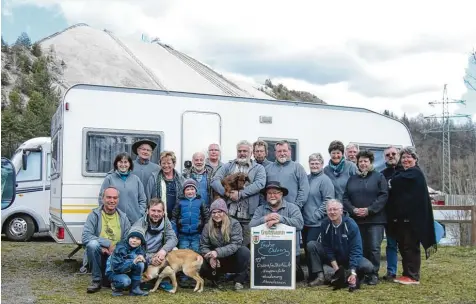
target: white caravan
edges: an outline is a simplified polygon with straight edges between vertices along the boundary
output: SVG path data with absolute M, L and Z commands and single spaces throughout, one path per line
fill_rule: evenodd
M 123 151 L 130 152 L 132 143 L 137 139 L 146 137 L 156 141 L 158 145 L 154 155 L 155 162 L 161 150 L 172 150 L 177 154 L 177 170 L 181 172 L 184 160 L 189 160 L 195 151 L 206 151 L 209 143 L 219 143 L 222 148 L 222 160 L 228 160 L 236 158 L 236 143 L 243 139 L 253 142 L 261 138 L 270 144 L 269 159 L 274 160 L 274 142 L 285 139 L 292 144 L 292 158 L 301 163 L 309 173 L 308 157 L 311 153 L 320 152 L 329 160 L 327 149 L 330 142 L 337 139 L 346 144 L 352 142 L 375 152 L 375 165 L 379 171 L 384 165 L 383 148 L 389 145 L 401 146 L 414 146 L 409 130 L 399 121 L 366 109 L 300 102 L 257 99 L 153 90 L 84 85 L 76 85 L 67 91 L 52 120 L 52 169 L 51 184 L 50 233 L 57 242 L 81 244 L 81 236 L 84 222 L 92 209 L 98 206 L 98 194 L 105 175 L 112 167 L 112 162 L 116 154 Z
M 11 163 L 16 170 L 9 170 L 9 161 L 2 161 L 2 173 L 14 174 L 15 171 L 16 189 L 15 194 L 12 198 L 11 204 L 8 199 L 4 200 L 2 195 L 2 206 L 1 219 L 2 231 L 8 239 L 15 241 L 28 241 L 36 232 L 49 232 L 50 183 L 51 153 L 51 139 L 47 137 L 38 137 L 26 141 L 18 148 L 11 159 Z

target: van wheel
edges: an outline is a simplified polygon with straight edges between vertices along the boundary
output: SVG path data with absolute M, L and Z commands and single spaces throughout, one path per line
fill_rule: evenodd
M 8 220 L 5 233 L 7 238 L 12 241 L 29 241 L 33 235 L 35 230 L 35 225 L 33 220 L 30 216 L 26 215 L 15 215 Z

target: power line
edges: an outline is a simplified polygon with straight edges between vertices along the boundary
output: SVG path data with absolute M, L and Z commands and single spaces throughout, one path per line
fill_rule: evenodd
M 443 192 L 448 194 L 452 194 L 451 175 L 451 154 L 450 133 L 452 132 L 470 131 L 468 130 L 455 129 L 451 128 L 451 118 L 466 118 L 471 120 L 470 115 L 457 114 L 449 115 L 449 104 L 461 104 L 465 105 L 465 100 L 449 100 L 447 90 L 447 86 L 445 83 L 444 87 L 442 99 L 441 101 L 433 101 L 428 103 L 432 106 L 438 105 L 442 106 L 442 116 L 433 115 L 425 117 L 425 119 L 437 119 L 441 118 L 442 122 L 440 130 L 433 129 L 424 131 L 425 134 L 428 133 L 442 132 L 442 149 L 443 153 L 442 158 L 442 180 Z

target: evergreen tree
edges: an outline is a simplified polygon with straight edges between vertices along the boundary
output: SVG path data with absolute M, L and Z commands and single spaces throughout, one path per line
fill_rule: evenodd
M 25 47 L 29 49 L 31 46 L 31 41 L 27 33 L 23 32 L 22 32 L 20 36 L 17 39 L 15 43 L 15 45 L 20 45 Z

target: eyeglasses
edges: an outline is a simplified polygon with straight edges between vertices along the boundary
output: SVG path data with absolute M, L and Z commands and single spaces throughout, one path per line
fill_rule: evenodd
M 278 195 L 282 193 L 281 191 L 269 191 L 268 190 L 267 195 L 275 196 Z
M 342 210 L 342 208 L 329 208 L 328 210 L 329 212 L 333 212 Z
M 249 150 L 237 150 L 238 153 L 245 153 L 249 152 Z
M 139 150 L 148 152 L 152 152 L 152 150 L 151 149 L 143 148 L 139 148 Z
M 389 157 L 390 155 L 394 156 L 398 154 L 394 152 L 390 153 L 385 154 L 386 157 Z

